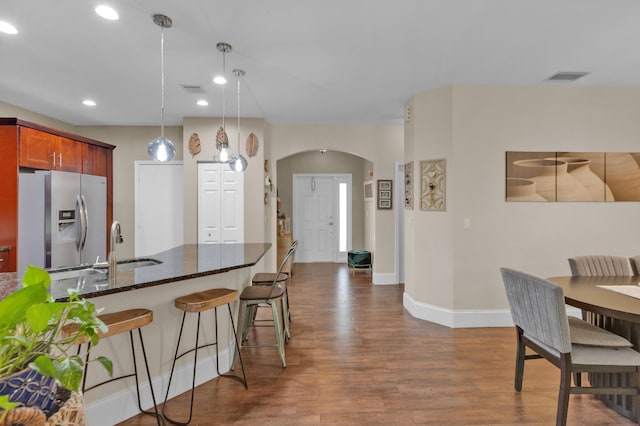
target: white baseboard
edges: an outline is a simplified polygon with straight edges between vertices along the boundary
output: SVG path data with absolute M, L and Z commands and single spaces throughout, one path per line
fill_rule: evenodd
M 377 273 L 373 272 L 372 277 L 372 283 L 375 285 L 394 285 L 399 284 L 397 277 L 395 273 Z
M 512 319 L 511 314 L 509 309 L 488 310 L 452 310 L 421 302 L 418 302 L 405 292 L 403 295 L 403 306 L 413 317 L 452 328 L 500 327 L 510 327 L 514 325 Z M 567 310 L 568 315 L 577 317 L 581 317 L 581 312 L 578 308 L 568 307 Z
M 138 410 L 135 383 L 132 378 L 132 385 L 128 388 L 87 404 L 85 410 L 88 424 L 92 426 L 111 426 L 139 414 Z M 191 389 L 193 366 L 193 358 L 189 361 L 183 360 L 178 361 L 172 380 L 171 389 L 168 398 L 172 398 Z M 196 386 L 213 379 L 217 377 L 215 356 L 202 357 L 200 351 L 196 375 Z M 140 388 L 142 407 L 146 410 L 153 411 L 153 405 L 148 382 L 145 377 L 144 368 L 140 368 Z M 157 404 L 161 404 L 164 400 L 169 376 L 169 371 L 161 376 L 153 379 L 153 385 Z M 223 373 L 229 371 L 231 362 L 228 349 L 219 353 L 220 359 L 220 369 Z M 244 386 L 240 382 L 238 386 Z M 185 358 L 189 359 L 189 354 Z

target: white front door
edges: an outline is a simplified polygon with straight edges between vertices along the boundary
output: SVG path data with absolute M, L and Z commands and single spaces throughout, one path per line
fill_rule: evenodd
M 243 180 L 244 174 L 230 170 L 228 164 L 216 163 L 198 163 L 198 243 L 244 243 L 244 203 Z
M 293 226 L 293 238 L 299 241 L 296 257 L 296 262 L 333 262 L 346 261 L 346 254 L 351 244 L 351 175 L 299 175 L 295 174 L 294 179 L 294 203 Z

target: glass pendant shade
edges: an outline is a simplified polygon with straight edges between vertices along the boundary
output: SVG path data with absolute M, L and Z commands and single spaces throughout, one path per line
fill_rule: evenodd
M 215 153 L 213 157 L 213 162 L 227 163 L 230 161 L 231 155 L 228 145 L 228 143 L 222 143 Z
M 229 163 L 230 167 L 231 170 L 237 172 L 243 172 L 247 169 L 248 163 L 245 157 L 240 154 L 236 155 L 234 155 L 231 159 Z
M 158 161 L 170 161 L 175 157 L 176 151 L 174 144 L 170 140 L 163 136 L 161 136 L 156 138 L 149 143 L 147 147 L 147 151 L 149 155 L 153 160 Z

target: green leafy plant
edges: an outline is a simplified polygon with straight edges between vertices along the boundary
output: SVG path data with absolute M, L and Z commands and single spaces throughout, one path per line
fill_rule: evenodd
M 76 342 L 80 339 L 88 339 L 94 347 L 99 342 L 99 331 L 106 332 L 108 327 L 96 316 L 97 312 L 94 304 L 78 296 L 77 292 L 69 290 L 69 302 L 56 302 L 48 292 L 51 280 L 48 272 L 40 268 L 29 266 L 23 278 L 22 287 L 0 301 L 0 378 L 8 376 L 29 367 L 46 376 L 54 377 L 64 387 L 72 391 L 79 390 L 84 368 L 84 360 L 76 354 Z M 107 357 L 99 357 L 89 361 L 97 361 L 104 366 L 108 373 L 112 375 L 112 363 Z M 71 323 L 76 324 L 72 332 L 63 332 L 63 326 Z

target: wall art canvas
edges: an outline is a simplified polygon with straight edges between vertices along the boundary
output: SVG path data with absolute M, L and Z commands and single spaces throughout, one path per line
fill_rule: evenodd
M 590 202 L 640 201 L 640 153 L 586 152 L 512 152 L 506 152 L 506 200 L 512 202 L 526 201 L 541 202 L 583 201 Z
M 405 209 L 412 210 L 413 208 L 413 174 L 414 176 L 413 167 L 413 161 L 404 164 L 404 172 L 405 178 L 404 176 L 405 196 Z
M 434 160 L 421 160 L 420 165 L 421 196 L 420 203 L 420 209 L 428 211 L 446 211 L 446 172 L 445 159 L 436 159 Z

